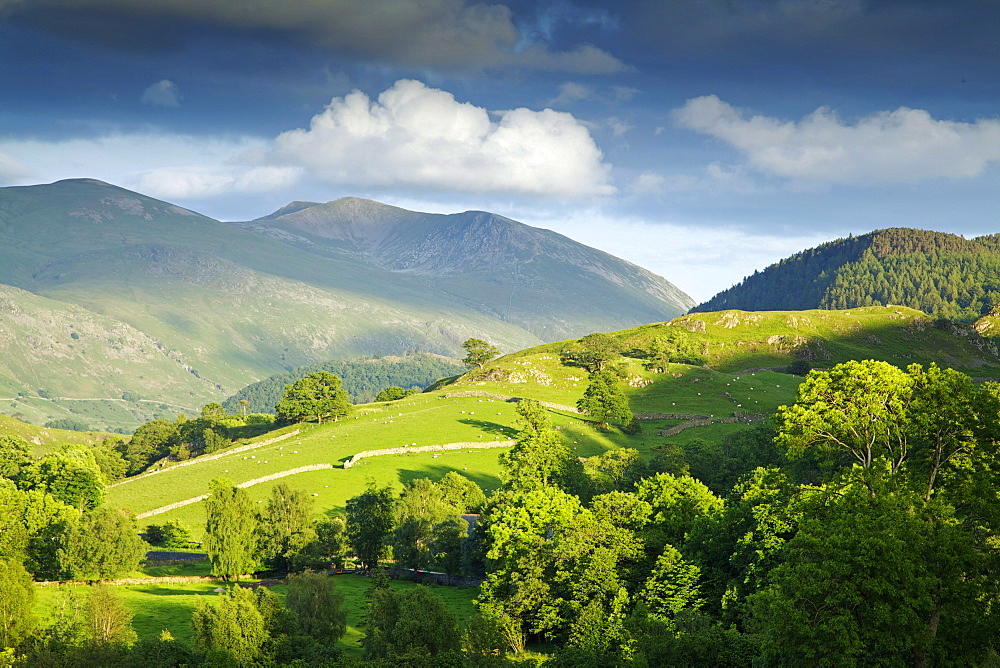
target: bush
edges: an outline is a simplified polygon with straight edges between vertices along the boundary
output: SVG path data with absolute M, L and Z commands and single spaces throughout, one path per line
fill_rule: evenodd
M 147 525 L 145 532 L 145 539 L 149 544 L 160 547 L 173 548 L 180 548 L 187 547 L 191 541 L 190 532 L 176 520 L 170 520 L 162 525 Z
M 49 421 L 44 424 L 44 427 L 48 428 L 68 430 L 85 432 L 90 430 L 90 424 L 80 418 L 68 417 Z

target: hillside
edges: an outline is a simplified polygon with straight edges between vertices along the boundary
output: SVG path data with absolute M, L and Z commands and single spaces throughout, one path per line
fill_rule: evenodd
M 439 452 L 407 452 L 405 448 L 456 443 L 473 445 L 510 440 L 516 429 L 515 406 L 503 397 L 527 397 L 550 403 L 550 413 L 565 441 L 579 457 L 590 457 L 618 447 L 636 448 L 648 460 L 665 441 L 660 432 L 680 424 L 693 414 L 709 419 L 669 438 L 680 444 L 701 440 L 720 448 L 722 439 L 745 428 L 747 418 L 772 414 L 778 406 L 793 401 L 800 377 L 783 372 L 783 367 L 798 359 L 809 359 L 816 368 L 852 359 L 883 359 L 898 365 L 934 362 L 982 377 L 1000 378 L 1000 359 L 992 343 L 978 338 L 969 328 L 937 328 L 929 316 L 910 309 L 871 307 L 858 310 L 757 313 L 732 311 L 684 316 L 671 321 L 611 333 L 627 349 L 623 359 L 631 409 L 644 415 L 642 433 L 630 436 L 616 429 L 603 433 L 571 410 L 587 387 L 587 372 L 559 355 L 580 345 L 576 340 L 544 345 L 511 354 L 422 393 L 393 403 L 361 405 L 348 419 L 324 425 L 307 424 L 287 427 L 252 441 L 261 445 L 146 475 L 111 488 L 110 499 L 143 514 L 205 493 L 210 479 L 220 475 L 245 484 L 253 500 L 264 500 L 278 480 L 315 494 L 318 511 L 340 508 L 370 480 L 399 487 L 406 481 L 423 475 L 438 479 L 452 469 L 472 479 L 488 490 L 499 486 L 498 450 L 471 447 Z M 708 360 L 706 367 L 667 362 L 661 370 L 650 368 L 648 351 L 655 338 L 694 341 Z M 204 515 L 200 501 L 144 518 L 147 522 L 176 518 L 197 531 Z M 367 458 L 346 469 L 343 463 L 361 451 L 403 447 L 402 453 Z
M 519 326 L 542 339 L 553 340 L 616 328 L 614 324 L 629 321 L 635 324 L 670 319 L 694 305 L 688 296 L 664 279 L 634 265 L 550 231 L 531 227 L 499 215 L 478 211 L 447 215 L 414 212 L 363 199 L 348 197 L 322 204 L 297 202 L 261 219 L 237 225 L 328 258 L 350 258 L 406 277 L 431 293 L 445 294 L 472 309 Z
M 997 235 L 968 240 L 957 235 L 904 228 L 890 228 L 831 242 L 800 252 L 748 277 L 741 283 L 718 294 L 691 311 L 717 311 L 723 309 L 738 309 L 752 311 L 856 308 L 862 306 L 898 304 L 950 319 L 971 322 L 988 313 L 1000 302 L 1000 248 Z
M 290 371 L 274 375 L 245 387 L 222 403 L 229 413 L 235 414 L 244 408 L 240 401 L 247 400 L 246 411 L 253 413 L 273 413 L 275 406 L 283 395 L 285 386 L 310 373 L 325 371 L 335 374 L 340 378 L 353 403 L 368 403 L 374 400 L 380 391 L 390 386 L 424 388 L 442 378 L 461 374 L 468 370 L 466 366 L 455 360 L 425 353 L 417 353 L 408 355 L 379 358 L 360 358 L 349 360 L 338 360 L 303 366 Z
M 11 334 L 0 339 L 0 393 L 34 398 L 21 413 L 37 423 L 74 414 L 101 429 L 132 428 L 153 417 L 195 411 L 207 401 L 220 401 L 251 382 L 304 365 L 366 355 L 391 355 L 417 350 L 454 357 L 468 337 L 485 338 L 507 351 L 549 340 L 661 319 L 683 312 L 690 302 L 674 305 L 646 285 L 669 286 L 664 280 L 602 253 L 559 238 L 595 263 L 596 270 L 533 273 L 530 299 L 543 292 L 551 297 L 533 317 L 534 331 L 482 305 L 500 295 L 516 311 L 518 301 L 507 287 L 467 277 L 400 271 L 357 254 L 321 252 L 303 246 L 299 237 L 280 239 L 226 224 L 176 206 L 94 180 L 78 179 L 37 186 L 0 188 L 0 281 L 1 287 L 0 330 Z M 537 247 L 531 259 L 540 265 L 562 266 L 553 249 Z M 575 310 L 575 300 L 592 292 L 599 317 L 590 317 L 591 308 Z M 344 212 L 369 222 L 371 211 Z M 554 306 L 559 295 L 569 306 Z M 372 204 L 378 213 L 390 208 Z

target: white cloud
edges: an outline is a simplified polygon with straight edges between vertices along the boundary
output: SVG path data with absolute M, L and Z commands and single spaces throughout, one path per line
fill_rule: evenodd
M 649 171 L 641 172 L 631 184 L 630 193 L 637 195 L 661 195 L 723 193 L 753 194 L 763 192 L 763 187 L 756 185 L 743 168 L 738 167 L 727 167 L 714 162 L 695 172 L 676 174 L 665 174 Z
M 300 179 L 300 171 L 290 167 L 261 167 L 249 169 L 233 169 L 229 170 L 195 167 L 188 168 L 168 168 L 152 170 L 141 177 L 138 183 L 139 190 L 145 194 L 164 199 L 201 199 L 227 194 L 255 193 L 289 187 Z
M 539 112 L 523 108 L 497 112 L 494 120 L 486 109 L 457 101 L 451 93 L 411 80 L 400 80 L 373 100 L 359 90 L 332 100 L 325 110 L 312 118 L 309 128 L 284 132 L 275 140 L 272 164 L 302 167 L 315 177 L 332 183 L 374 187 L 411 186 L 461 192 L 501 192 L 564 197 L 607 195 L 616 192 L 610 181 L 610 167 L 602 162 L 602 154 L 585 126 L 570 114 L 546 109 Z
M 0 185 L 4 185 L 17 182 L 27 177 L 31 176 L 31 170 L 17 160 L 1 153 L 0 154 Z
M 260 165 L 253 159 L 268 148 L 268 142 L 251 137 L 200 137 L 159 133 L 137 133 L 55 141 L 0 139 L 0 179 L 7 175 L 10 182 L 25 183 L 29 177 L 51 181 L 68 178 L 91 177 L 135 189 L 155 197 L 194 199 L 229 193 L 256 193 L 270 191 L 290 186 L 298 177 L 298 170 L 292 167 Z M 14 165 L 17 169 L 8 173 L 4 165 Z
M 147 87 L 144 91 L 141 97 L 141 102 L 156 106 L 175 107 L 179 106 L 181 97 L 178 86 L 170 80 L 164 79 Z
M 894 111 L 878 113 L 847 124 L 828 108 L 821 108 L 797 122 L 758 115 L 749 116 L 714 95 L 691 99 L 673 114 L 682 127 L 720 139 L 743 153 L 751 166 L 762 172 L 793 179 L 829 183 L 910 183 L 937 178 L 968 178 L 978 176 L 991 164 L 1000 161 L 1000 120 L 981 119 L 971 123 L 934 119 L 927 111 L 902 107 Z

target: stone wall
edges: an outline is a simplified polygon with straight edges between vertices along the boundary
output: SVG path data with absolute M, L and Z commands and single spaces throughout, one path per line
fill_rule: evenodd
M 377 456 L 411 453 L 434 452 L 468 449 L 488 449 L 513 446 L 517 441 L 511 440 L 501 440 L 499 441 L 465 442 L 437 445 L 400 447 L 363 451 L 356 454 L 349 460 L 344 463 L 343 468 L 348 469 L 362 459 Z
M 245 445 L 219 452 L 201 456 L 131 477 L 107 486 L 113 487 L 140 479 L 166 471 L 203 462 L 208 461 L 262 447 L 287 439 L 300 433 L 299 430 L 295 430 L 264 441 L 250 443 Z

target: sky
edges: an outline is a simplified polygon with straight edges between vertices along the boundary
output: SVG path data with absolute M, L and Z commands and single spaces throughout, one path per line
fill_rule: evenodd
M 789 254 L 837 238 L 900 225 L 972 236 L 999 232 L 1000 132 L 1000 0 L 553 0 L 486 3 L 455 0 L 0 0 L 0 187 L 85 177 L 103 180 L 225 220 L 250 220 L 267 214 L 294 200 L 327 201 L 346 196 L 365 197 L 415 210 L 444 213 L 483 209 L 555 231 L 651 269 L 701 301 Z

